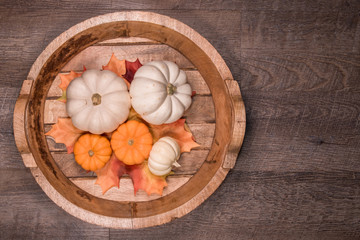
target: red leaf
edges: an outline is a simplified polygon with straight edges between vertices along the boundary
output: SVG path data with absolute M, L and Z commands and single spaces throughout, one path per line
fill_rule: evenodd
M 132 62 L 125 60 L 126 68 L 126 72 L 123 76 L 127 81 L 131 83 L 133 80 L 134 76 L 136 72 L 142 65 L 139 60 L 140 59 L 136 59 L 136 61 Z
M 134 194 L 136 195 L 137 191 L 140 189 L 144 190 L 148 195 L 154 193 L 162 195 L 163 189 L 167 185 L 165 177 L 161 177 L 153 175 L 148 169 L 147 162 L 137 165 L 126 165 L 122 162 L 116 158 L 115 153 L 113 155 L 107 164 L 100 170 L 96 171 L 97 177 L 95 184 L 100 185 L 104 195 L 111 187 L 119 187 L 120 177 L 125 174 L 128 174 L 132 179 L 134 186 Z
M 180 146 L 181 152 L 190 152 L 191 149 L 200 146 L 200 145 L 196 143 L 192 134 L 189 129 L 185 123 L 185 119 L 180 119 L 175 122 L 169 124 L 155 125 L 150 124 L 150 129 L 153 135 L 154 141 L 155 142 L 162 137 L 167 136 L 174 138 Z
M 127 85 L 129 89 L 130 84 L 127 80 L 123 78 L 124 77 L 123 76 L 126 72 L 126 65 L 125 60 L 119 60 L 113 53 L 107 65 L 103 66 L 103 70 L 109 70 L 115 73 L 120 77 L 124 79 L 125 82 Z
M 68 153 L 72 153 L 74 145 L 77 140 L 85 131 L 80 130 L 73 126 L 71 119 L 72 118 L 59 118 L 57 123 L 53 125 L 50 131 L 45 134 L 45 135 L 53 137 L 56 143 L 62 143 L 66 145 Z
M 71 70 L 69 74 L 59 74 L 61 82 L 59 85 L 59 86 L 62 91 L 62 95 L 61 97 L 56 100 L 58 100 L 62 102 L 66 102 L 66 90 L 70 82 L 74 79 L 81 76 L 83 74 L 81 73 L 77 73 Z M 85 66 L 84 68 L 84 72 L 86 70 Z

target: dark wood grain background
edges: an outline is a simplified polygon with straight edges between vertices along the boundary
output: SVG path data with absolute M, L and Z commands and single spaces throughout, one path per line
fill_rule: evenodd
M 116 1 L 112 0 L 49 1 L 0 0 L 0 239 L 196 239 L 360 239 L 360 0 L 285 1 L 277 0 L 204 0 L 200 1 L 162 0 L 149 1 L 143 0 Z M 121 230 L 107 229 L 86 223 L 66 213 L 48 198 L 25 167 L 15 145 L 12 124 L 14 106 L 22 83 L 36 58 L 53 39 L 71 26 L 91 17 L 107 13 L 128 10 L 146 10 L 168 15 L 181 21 L 193 28 L 210 41 L 223 57 L 240 86 L 246 107 L 247 125 L 245 140 L 236 165 L 216 192 L 194 211 L 165 225 L 139 230 Z

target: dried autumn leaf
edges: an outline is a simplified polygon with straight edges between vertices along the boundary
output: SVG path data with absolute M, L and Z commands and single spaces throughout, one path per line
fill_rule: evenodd
M 136 195 L 137 191 L 140 189 L 144 190 L 148 195 L 152 195 L 150 194 L 155 193 L 161 195 L 162 195 L 163 189 L 163 188 L 167 186 L 166 179 L 165 181 L 166 176 L 157 176 L 151 173 L 148 167 L 148 165 L 146 161 L 141 164 L 128 166 L 129 170 L 128 173 L 129 175 L 132 179 L 134 186 L 134 194 Z
M 107 164 L 101 169 L 96 171 L 97 177 L 95 184 L 97 184 L 101 186 L 103 194 L 105 194 L 109 189 L 113 187 L 117 187 L 119 188 L 120 177 L 124 174 L 126 173 L 126 165 L 122 162 L 116 158 L 115 154 L 113 154 Z
M 71 70 L 69 74 L 59 74 L 61 82 L 59 85 L 59 86 L 62 91 L 62 95 L 61 97 L 56 100 L 58 100 L 62 102 L 66 102 L 66 90 L 70 82 L 74 79 L 81 76 L 83 74 L 81 73 L 77 73 Z M 86 70 L 84 66 L 84 71 Z
M 162 195 L 163 189 L 167 185 L 166 180 L 166 176 L 155 176 L 148 170 L 147 162 L 137 165 L 126 165 L 119 160 L 113 155 L 110 160 L 104 168 L 96 172 L 98 177 L 96 183 L 102 187 L 103 194 L 111 188 L 115 186 L 119 187 L 120 177 L 124 174 L 128 174 L 132 179 L 134 186 L 134 193 L 136 194 L 139 189 L 143 190 L 149 195 L 154 193 Z M 193 136 L 185 123 L 185 119 L 180 119 L 172 124 L 154 125 L 148 124 L 153 135 L 154 142 L 162 137 L 167 136 L 173 137 L 179 144 L 182 152 L 188 152 L 193 148 L 199 146 L 194 140 Z M 134 120 L 143 121 L 140 116 L 132 109 L 131 109 L 128 120 Z
M 136 59 L 136 61 L 132 62 L 125 60 L 126 69 L 126 73 L 123 76 L 130 84 L 133 80 L 134 76 L 136 72 L 142 65 L 139 60 L 140 59 Z
M 97 171 L 96 170 L 97 178 L 95 184 L 99 184 L 102 189 L 104 195 L 110 188 L 115 187 L 119 187 L 120 179 L 121 175 L 128 174 L 131 178 L 134 185 L 134 194 L 136 195 L 137 191 L 140 189 L 144 190 L 148 195 L 154 193 L 162 195 L 163 189 L 167 185 L 165 177 L 159 177 L 152 174 L 149 170 L 146 162 L 138 165 L 125 165 L 124 163 L 117 159 L 114 154 L 105 166 L 105 167 Z
M 128 120 L 132 120 L 143 121 L 149 128 L 153 136 L 154 143 L 162 137 L 169 136 L 175 139 L 181 148 L 181 152 L 190 152 L 192 148 L 198 147 L 200 145 L 196 143 L 194 137 L 184 119 L 180 119 L 172 123 L 168 124 L 156 125 L 150 124 L 143 120 L 139 114 L 131 107 Z
M 191 149 L 200 146 L 200 145 L 196 143 L 192 134 L 189 129 L 185 123 L 185 119 L 180 119 L 175 122 L 169 124 L 155 125 L 150 124 L 150 129 L 153 135 L 154 141 L 155 142 L 162 137 L 167 136 L 174 138 L 180 146 L 181 152 L 190 152 Z
M 125 79 L 123 77 L 124 74 L 126 74 L 126 65 L 125 60 L 119 60 L 113 53 L 107 65 L 103 66 L 102 65 L 103 70 L 109 70 L 115 73 L 120 77 L 124 79 L 124 80 L 128 87 L 130 86 L 130 83 Z
M 59 118 L 57 123 L 53 125 L 50 131 L 45 134 L 45 135 L 50 136 L 54 139 L 56 143 L 62 143 L 66 145 L 67 151 L 68 153 L 72 153 L 74 145 L 77 140 L 84 132 L 85 131 L 80 130 L 73 126 L 71 119 L 72 118 Z

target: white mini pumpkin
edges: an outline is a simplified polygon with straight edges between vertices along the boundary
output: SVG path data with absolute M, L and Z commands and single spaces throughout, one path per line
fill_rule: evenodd
M 173 138 L 169 137 L 163 137 L 158 140 L 153 146 L 150 152 L 148 161 L 148 165 L 149 169 L 154 175 L 161 176 L 165 175 L 171 172 L 172 166 L 181 167 L 176 161 L 180 158 L 180 148 L 177 142 Z
M 192 93 L 191 87 L 187 82 L 186 74 L 174 63 L 169 61 L 153 61 L 144 65 L 138 69 L 131 84 L 130 89 L 131 103 L 136 112 L 140 114 L 144 120 L 152 124 L 159 125 L 165 123 L 171 123 L 176 121 L 182 117 L 184 113 L 189 107 L 192 101 L 191 97 Z
M 81 77 L 76 78 L 70 82 L 66 92 L 67 98 L 66 107 L 68 115 L 71 117 L 73 125 L 77 128 L 84 131 L 88 131 L 95 134 L 101 134 L 105 132 L 111 132 L 127 119 L 131 105 L 128 89 L 124 80 L 111 71 L 105 70 L 86 70 Z

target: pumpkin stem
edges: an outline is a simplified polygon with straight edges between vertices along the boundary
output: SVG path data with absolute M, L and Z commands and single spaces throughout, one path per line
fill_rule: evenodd
M 94 154 L 95 153 L 91 150 L 89 150 L 88 153 L 91 158 Z
M 181 165 L 175 161 L 173 164 L 173 166 L 177 167 L 181 167 Z
M 97 105 L 101 104 L 101 95 L 97 93 L 96 93 L 94 94 L 93 94 L 91 99 L 93 104 L 93 105 Z
M 173 95 L 176 91 L 177 90 L 176 86 L 175 86 L 170 83 L 168 83 L 167 87 L 167 91 L 168 95 Z
M 130 145 L 130 146 L 134 144 L 134 140 L 133 139 L 129 139 L 131 140 L 128 140 L 128 145 Z

